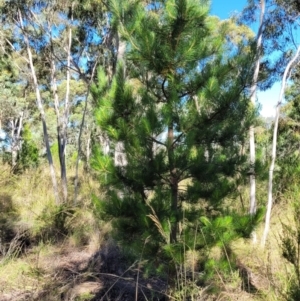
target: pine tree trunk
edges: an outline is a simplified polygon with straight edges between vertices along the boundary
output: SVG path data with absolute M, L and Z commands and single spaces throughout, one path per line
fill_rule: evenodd
M 275 164 L 277 147 L 278 123 L 279 123 L 280 107 L 283 100 L 284 95 L 286 87 L 286 84 L 292 69 L 294 66 L 296 61 L 300 55 L 300 46 L 299 46 L 295 55 L 289 62 L 285 69 L 282 80 L 280 93 L 276 109 L 276 113 L 274 127 L 273 135 L 272 152 L 272 158 L 270 167 L 269 172 L 268 195 L 268 199 L 267 210 L 265 221 L 265 226 L 262 239 L 261 244 L 264 248 L 267 238 L 270 227 L 271 213 L 273 202 L 272 194 L 273 190 L 273 176 Z
M 175 164 L 174 159 L 174 144 L 173 146 L 174 138 L 174 131 L 173 124 L 168 127 L 168 144 L 167 142 L 168 150 L 168 155 L 170 174 L 170 178 L 171 200 L 171 210 L 172 214 L 175 216 L 175 220 L 171 223 L 170 243 L 176 243 L 177 241 L 178 223 L 177 213 L 178 205 L 178 180 L 177 180 Z
M 33 63 L 32 53 L 31 50 L 28 37 L 25 31 L 24 30 L 24 26 L 21 12 L 20 10 L 18 11 L 20 24 L 23 31 L 25 44 L 27 49 L 28 59 L 33 80 L 36 94 L 36 99 L 42 122 L 44 140 L 46 148 L 47 157 L 49 165 L 55 199 L 57 204 L 60 204 L 57 182 L 54 168 L 52 155 L 51 152 L 48 133 L 45 113 L 44 110 L 42 100 L 40 93 L 38 82 L 36 75 L 35 70 Z
M 119 33 L 116 34 L 117 44 L 117 61 L 124 61 L 124 57 L 126 48 L 126 42 L 121 40 L 119 34 Z

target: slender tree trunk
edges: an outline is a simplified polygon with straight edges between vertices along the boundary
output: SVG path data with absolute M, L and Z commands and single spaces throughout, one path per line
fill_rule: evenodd
M 259 29 L 257 34 L 256 45 L 256 52 L 257 52 L 253 77 L 252 85 L 250 91 L 251 95 L 250 99 L 253 106 L 255 106 L 257 90 L 257 85 L 258 77 L 260 66 L 260 62 L 262 54 L 261 51 L 262 46 L 263 30 L 264 21 L 265 7 L 265 0 L 260 0 L 260 24 Z M 254 127 L 255 126 L 251 125 L 249 131 L 250 155 L 250 208 L 249 213 L 252 215 L 256 213 L 256 192 L 255 169 L 255 138 Z M 255 234 L 254 235 L 254 241 L 256 241 Z
M 70 71 L 71 57 L 72 35 L 72 30 L 71 25 L 68 30 L 68 44 L 66 49 L 67 53 L 66 88 L 66 92 L 63 113 L 60 113 L 60 105 L 57 90 L 56 67 L 52 42 L 52 34 L 51 37 L 51 81 L 55 112 L 57 121 L 57 138 L 60 167 L 61 186 L 63 195 L 64 202 L 66 202 L 68 197 L 67 183 L 66 160 L 66 154 L 67 136 L 69 113 L 69 106 L 70 84 Z M 49 32 L 51 32 L 51 28 L 49 26 Z M 71 15 L 71 21 L 73 18 Z
M 120 61 L 124 62 L 124 57 L 126 49 L 126 42 L 121 40 L 119 33 L 116 33 L 116 39 L 117 43 L 116 41 L 117 53 L 117 62 Z
M 13 119 L 10 120 L 11 134 L 11 171 L 13 171 L 16 164 L 17 154 L 16 145 L 15 130 L 16 132 L 15 120 Z
M 95 64 L 94 64 L 91 76 L 89 81 L 87 85 L 87 91 L 85 99 L 85 104 L 80 127 L 79 131 L 78 140 L 77 158 L 76 161 L 76 168 L 74 184 L 74 202 L 75 206 L 77 204 L 78 188 L 78 178 L 79 166 L 79 162 L 81 154 L 81 140 L 84 127 L 88 104 L 88 100 L 90 92 L 91 85 L 93 80 L 96 68 L 98 64 L 98 60 L 96 60 Z
M 78 189 L 78 180 L 79 164 L 81 153 L 81 139 L 86 117 L 88 103 L 88 99 L 90 91 L 90 84 L 92 83 L 89 83 L 87 92 L 85 100 L 85 104 L 80 127 L 79 131 L 78 140 L 78 145 L 76 163 L 76 168 L 74 184 L 74 205 L 78 204 L 77 203 Z M 91 79 L 93 77 L 92 75 Z
M 77 202 L 78 190 L 78 179 L 79 163 L 81 152 L 81 139 L 85 123 L 86 114 L 87 112 L 88 100 L 90 89 L 91 83 L 92 83 L 96 68 L 98 64 L 98 60 L 96 60 L 92 72 L 90 79 L 88 83 L 88 90 L 86 95 L 84 111 L 83 113 L 82 120 L 80 127 L 78 139 L 78 147 L 76 165 L 76 171 L 74 183 L 74 204 L 78 203 Z M 120 61 L 124 61 L 124 56 L 126 48 L 126 43 L 122 41 L 120 41 L 119 33 L 112 33 L 107 37 L 109 41 L 107 43 L 109 46 L 112 42 L 113 35 L 116 35 L 116 43 L 117 55 L 113 62 L 112 61 L 111 66 L 107 66 L 107 70 L 109 74 L 110 78 L 112 78 L 115 73 L 116 69 L 117 61 L 122 60 Z M 111 47 L 112 56 L 114 59 L 115 55 L 114 52 L 115 48 Z
M 63 173 L 63 169 L 65 165 L 64 162 L 64 154 L 62 145 L 63 139 L 62 140 L 63 134 L 63 129 L 62 122 L 60 114 L 60 106 L 57 89 L 56 68 L 54 57 L 52 55 L 51 64 L 51 84 L 54 103 L 54 107 L 56 116 L 57 124 L 57 135 L 58 151 L 60 163 L 60 165 L 62 186 L 63 189 L 63 176 L 62 178 Z M 66 200 L 65 194 L 64 193 L 64 203 Z
M 174 138 L 174 131 L 173 124 L 171 124 L 168 128 L 168 144 L 167 142 L 168 150 L 168 154 L 170 173 L 170 177 L 171 199 L 171 210 L 172 212 L 175 216 L 175 221 L 172 222 L 171 225 L 170 242 L 173 243 L 177 242 L 178 224 L 177 218 L 178 202 L 178 180 L 177 178 L 175 165 L 174 158 L 174 144 L 173 146 Z
M 34 69 L 32 54 L 27 34 L 24 29 L 24 26 L 21 12 L 20 10 L 18 11 L 20 24 L 24 35 L 24 40 L 26 45 L 28 57 L 31 73 L 33 79 L 36 95 L 37 106 L 39 110 L 42 122 L 44 140 L 46 148 L 47 157 L 49 165 L 55 199 L 57 204 L 60 204 L 57 182 L 54 168 L 52 155 L 51 152 L 48 133 L 45 113 L 44 110 L 42 99 L 40 93 L 38 82 L 35 71 L 35 67 Z
M 51 49 L 52 53 L 51 64 L 51 79 L 52 91 L 54 103 L 54 107 L 56 116 L 57 130 L 57 136 L 58 150 L 60 170 L 61 185 L 63 196 L 64 202 L 66 202 L 68 198 L 67 168 L 66 165 L 66 155 L 67 137 L 69 114 L 69 109 L 70 87 L 70 75 L 71 57 L 72 35 L 72 29 L 69 25 L 68 34 L 68 44 L 66 50 L 67 54 L 66 89 L 65 101 L 62 115 L 60 112 L 60 103 L 58 97 L 57 89 L 56 68 L 55 62 L 54 53 L 52 42 L 52 35 L 51 38 Z M 51 32 L 51 29 L 49 25 L 49 32 Z M 71 20 L 73 20 L 73 16 L 71 16 Z
M 89 169 L 90 165 L 89 166 L 91 151 L 91 130 L 89 130 L 89 134 L 87 139 L 86 148 L 86 169 Z
M 273 176 L 275 164 L 277 147 L 278 123 L 279 123 L 280 107 L 283 100 L 284 95 L 286 87 L 286 84 L 292 69 L 300 55 L 300 46 L 299 46 L 295 55 L 289 62 L 285 69 L 282 80 L 280 92 L 276 109 L 276 114 L 275 119 L 273 136 L 272 151 L 272 158 L 269 171 L 268 195 L 267 213 L 265 219 L 265 226 L 262 239 L 261 244 L 264 248 L 267 238 L 270 226 L 271 213 L 273 202 L 272 194 L 273 192 Z
M 66 90 L 64 110 L 64 113 L 62 117 L 63 118 L 62 123 L 62 136 L 59 138 L 61 139 L 60 146 L 60 154 L 61 174 L 62 187 L 64 199 L 66 202 L 67 200 L 68 195 L 67 184 L 66 157 L 67 135 L 69 115 L 69 111 L 70 83 L 70 71 L 71 57 L 72 35 L 72 29 L 70 24 L 69 29 L 68 36 L 67 59 L 67 71 L 66 76 L 67 74 Z M 71 21 L 73 21 L 73 3 L 72 6 Z
M 11 139 L 12 137 L 11 146 L 11 164 L 12 172 L 16 166 L 18 153 L 20 149 L 20 142 L 21 131 L 23 127 L 23 118 L 24 112 L 21 112 L 19 117 L 12 120 L 11 121 Z

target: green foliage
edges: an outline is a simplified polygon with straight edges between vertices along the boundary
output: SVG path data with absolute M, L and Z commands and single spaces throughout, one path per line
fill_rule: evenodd
M 203 226 L 201 228 L 203 234 L 205 238 L 205 243 L 209 246 L 214 246 L 225 247 L 229 246 L 232 241 L 240 237 L 249 238 L 255 227 L 263 218 L 264 214 L 264 210 L 259 209 L 255 215 L 255 216 L 248 215 L 246 216 L 241 216 L 233 212 L 228 215 L 210 219 L 204 216 L 199 218 Z
M 95 296 L 94 294 L 90 293 L 85 293 L 81 294 L 82 295 L 76 297 L 75 300 L 76 301 L 88 301 L 92 300 Z
M 283 114 L 279 121 L 278 132 L 277 165 L 274 179 L 278 197 L 277 198 L 278 201 L 286 198 L 290 198 L 293 200 L 298 197 L 297 188 L 295 187 L 299 186 L 300 173 L 299 156 L 299 113 L 297 107 L 297 96 L 292 101 L 286 104 L 283 108 Z M 290 89 L 290 93 L 297 88 L 298 84 L 296 80 Z
M 220 217 L 213 218 L 209 218 L 205 216 L 200 217 L 200 226 L 202 237 L 200 236 L 201 240 L 199 240 L 200 245 L 207 248 L 208 250 L 214 247 L 218 247 L 223 253 L 223 258 L 218 264 L 221 264 L 220 269 L 224 264 L 224 267 L 230 267 L 235 264 L 233 257 L 233 262 L 231 262 L 232 258 L 231 243 L 241 237 L 246 238 L 250 238 L 251 233 L 254 231 L 256 226 L 261 222 L 265 214 L 265 210 L 260 209 L 257 210 L 256 215 L 244 215 L 242 216 L 234 212 L 228 212 L 228 214 Z M 209 271 L 209 264 L 216 264 L 216 260 L 212 259 L 207 263 Z M 226 260 L 223 262 L 222 264 L 222 260 Z M 213 273 L 213 270 L 210 271 Z
M 39 150 L 32 138 L 32 135 L 28 124 L 25 124 L 23 128 L 22 135 L 22 147 L 19 153 L 18 154 L 17 162 L 18 166 L 17 169 L 20 170 L 24 171 L 25 170 L 33 167 L 37 167 L 39 162 Z
M 51 152 L 53 159 L 54 162 L 58 164 L 59 164 L 59 147 L 57 141 L 55 141 L 51 146 Z
M 126 65 L 120 62 L 111 82 L 103 69 L 98 70 L 98 83 L 91 89 L 98 106 L 94 114 L 99 126 L 110 143 L 109 153 L 95 147 L 92 165 L 99 175 L 101 186 L 107 192 L 98 200 L 94 200 L 95 206 L 102 216 L 112 220 L 116 239 L 131 250 L 139 259 L 140 253 L 153 266 L 164 266 L 164 272 L 175 278 L 176 266 L 185 263 L 185 250 L 196 250 L 206 256 L 206 251 L 215 246 L 228 246 L 232 240 L 241 237 L 248 237 L 260 218 L 260 213 L 253 219 L 227 210 L 224 199 L 235 194 L 237 187 L 237 174 L 245 172 L 246 158 L 239 152 L 246 138 L 245 134 L 256 112 L 249 104 L 245 83 L 250 80 L 249 69 L 253 55 L 248 51 L 243 52 L 244 44 L 237 45 L 237 53 L 227 53 L 226 33 L 218 34 L 217 21 L 207 16 L 208 8 L 205 3 L 191 0 L 169 0 L 157 3 L 157 8 L 146 8 L 138 1 L 128 8 L 123 1 L 110 1 L 113 17 L 120 30 L 122 38 L 127 42 Z
M 46 206 L 41 213 L 37 218 L 36 227 L 33 234 L 35 237 L 42 241 L 58 241 L 68 234 L 69 230 L 67 226 L 67 222 L 68 218 L 73 215 L 74 209 L 66 205 L 52 205 L 50 206 Z
M 17 255 L 18 251 L 19 245 L 16 245 L 17 248 L 13 248 L 13 245 L 9 243 L 14 240 L 15 234 L 14 223 L 18 218 L 17 211 L 13 204 L 12 199 L 10 195 L 6 193 L 2 193 L 0 199 L 0 256 L 0 265 L 11 256 Z
M 286 225 L 288 224 L 283 224 L 283 232 L 281 238 L 282 246 L 281 244 L 282 250 L 282 256 L 294 267 L 295 277 L 293 277 L 289 288 L 288 295 L 288 300 L 294 301 L 299 300 L 300 292 L 300 288 L 299 290 L 300 284 L 300 220 L 299 222 L 300 207 L 298 203 L 294 203 L 294 226 Z

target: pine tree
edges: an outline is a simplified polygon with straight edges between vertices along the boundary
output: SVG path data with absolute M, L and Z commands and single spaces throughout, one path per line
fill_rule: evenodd
M 227 242 L 240 235 L 248 235 L 252 232 L 248 217 L 239 222 L 237 214 L 231 216 L 224 200 L 236 190 L 236 174 L 246 170 L 245 159 L 240 150 L 254 113 L 249 105 L 249 92 L 247 88 L 251 79 L 251 67 L 253 56 L 250 51 L 245 51 L 245 41 L 229 49 L 226 43 L 227 32 L 217 27 L 221 25 L 217 19 L 208 16 L 209 8 L 205 1 L 189 0 L 171 0 L 150 2 L 146 7 L 139 1 L 117 1 L 111 1 L 112 21 L 127 44 L 125 63 L 118 65 L 116 74 L 111 83 L 103 68 L 98 71 L 98 84 L 91 90 L 99 105 L 95 115 L 100 127 L 110 142 L 109 150 L 94 149 L 93 167 L 99 172 L 101 184 L 105 187 L 107 192 L 103 199 L 95 202 L 103 216 L 113 219 L 118 238 L 134 251 L 141 252 L 146 242 L 142 256 L 152 255 L 181 261 L 183 248 L 195 246 L 199 250 L 209 243 L 197 232 L 198 224 L 210 229 L 210 220 L 215 219 L 214 226 L 221 226 L 216 238 L 210 231 L 210 241 L 215 244 L 225 237 Z

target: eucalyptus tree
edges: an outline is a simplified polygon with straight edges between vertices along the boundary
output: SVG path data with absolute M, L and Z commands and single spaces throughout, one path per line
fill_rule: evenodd
M 260 1 L 250 0 L 244 12 L 243 20 L 251 21 L 255 21 L 257 8 L 260 7 L 261 14 L 260 19 L 261 20 L 256 45 L 260 46 L 261 50 L 257 57 L 260 61 L 260 72 L 254 73 L 256 77 L 257 81 L 253 78 L 253 84 L 251 94 L 255 101 L 256 89 L 266 90 L 271 87 L 274 82 L 286 80 L 286 70 L 290 68 L 290 62 L 294 49 L 299 46 L 295 38 L 299 20 L 299 12 L 297 9 L 297 1 L 290 1 L 272 0 Z M 250 162 L 254 169 L 251 170 L 250 181 L 254 185 L 252 178 L 252 174 L 255 178 L 255 168 L 258 160 L 253 159 L 254 141 L 252 128 L 250 132 Z M 271 170 L 273 165 L 273 160 L 272 158 L 269 174 L 269 183 L 268 200 L 266 220 L 265 233 L 267 232 L 270 216 L 271 199 L 270 194 L 272 174 Z M 250 213 L 256 208 L 256 203 L 254 190 L 250 189 Z M 271 157 L 274 157 L 274 144 L 277 138 L 273 137 L 273 149 Z M 281 95 L 277 107 L 278 110 L 283 99 L 283 95 Z M 259 44 L 259 32 L 264 37 Z M 265 244 L 266 234 L 263 235 L 262 244 Z M 265 11 L 263 15 L 263 6 Z M 286 88 L 282 87 L 283 91 Z M 276 136 L 276 131 L 273 135 Z
M 259 28 L 257 33 L 256 42 L 256 53 L 257 57 L 256 58 L 252 85 L 250 91 L 251 96 L 250 99 L 254 107 L 256 105 L 257 85 L 259 73 L 260 66 L 260 62 L 262 57 L 262 48 L 263 30 L 264 24 L 265 4 L 265 0 L 260 0 L 260 17 Z M 250 214 L 255 214 L 256 210 L 256 194 L 255 171 L 255 144 L 254 127 L 252 124 L 250 127 L 249 133 L 250 155 L 250 164 L 251 168 L 250 175 Z
M 5 138 L 6 142 L 9 147 L 11 156 L 10 164 L 13 170 L 16 164 L 18 151 L 20 150 L 21 146 L 21 133 L 23 126 L 23 122 L 26 118 L 25 114 L 29 112 L 26 109 L 26 103 L 23 94 L 24 86 L 14 84 L 17 80 L 17 72 L 6 56 L 6 59 L 2 58 L 0 64 L 1 75 L 0 78 L 0 116 L 1 130 L 5 133 L 6 137 Z
M 27 80 L 28 70 L 27 62 L 21 59 L 19 55 L 15 53 L 15 46 L 10 41 L 12 33 L 11 28 L 7 25 L 0 29 L 1 42 L 0 45 L 0 68 L 1 72 L 0 79 L 0 126 L 5 143 L 1 145 L 5 148 L 2 150 L 10 154 L 9 162 L 13 171 L 16 171 L 17 159 L 22 148 L 23 140 L 22 135 L 24 123 L 30 124 L 30 117 L 34 115 L 35 111 L 32 105 L 34 100 L 28 88 L 30 84 Z M 5 156 L 6 160 L 8 159 L 6 154 Z
M 260 67 L 263 56 L 263 36 L 265 24 L 265 19 L 266 1 L 264 0 L 258 1 L 248 0 L 248 6 L 244 9 L 244 13 L 243 17 L 247 22 L 254 19 L 252 14 L 256 14 L 256 7 L 259 6 L 260 15 L 259 20 L 259 25 L 255 40 L 252 46 L 255 48 L 255 59 L 253 63 L 253 70 L 252 83 L 250 89 L 250 99 L 251 103 L 254 108 L 256 107 L 257 92 L 259 80 Z M 249 212 L 251 215 L 255 215 L 257 207 L 256 196 L 256 158 L 255 135 L 255 127 L 254 123 L 249 126 L 249 162 L 250 160 L 249 177 L 250 187 L 249 191 L 250 201 Z M 256 243 L 256 234 L 257 233 L 253 232 L 253 242 Z
M 276 114 L 274 124 L 271 161 L 269 171 L 268 194 L 267 208 L 264 231 L 261 243 L 263 247 L 266 242 L 270 226 L 271 214 L 273 203 L 273 178 L 276 160 L 278 133 L 278 127 L 280 116 L 280 108 L 284 100 L 286 87 L 288 81 L 290 77 L 294 72 L 295 66 L 299 63 L 300 47 L 300 43 L 297 39 L 297 30 L 299 29 L 300 13 L 297 1 L 286 1 L 276 0 L 270 1 L 271 7 L 266 19 L 265 32 L 266 38 L 268 42 L 266 46 L 282 54 L 274 68 L 278 78 L 279 75 L 281 82 L 281 87 L 276 108 Z
M 93 70 L 98 63 L 104 63 L 99 59 L 101 54 L 105 57 L 103 53 L 106 30 L 103 22 L 97 19 L 101 18 L 102 4 L 95 1 L 67 1 L 63 2 L 51 1 L 44 2 L 36 1 L 7 1 L 2 7 L 2 21 L 4 25 L 11 28 L 10 42 L 16 54 L 19 54 L 30 67 L 30 72 L 27 76 L 27 80 L 34 88 L 36 94 L 37 106 L 42 120 L 44 140 L 57 202 L 60 202 L 51 150 L 51 145 L 55 142 L 50 139 L 47 121 L 50 117 L 49 112 L 54 109 L 56 117 L 56 132 L 61 180 L 60 184 L 64 202 L 68 197 L 66 150 L 68 142 L 68 134 L 70 130 L 70 115 L 78 104 L 88 99 L 89 86 L 93 80 Z M 73 124 L 72 131 L 76 126 L 77 134 L 79 131 L 79 124 Z
M 280 114 L 280 108 L 283 100 L 288 79 L 292 69 L 299 60 L 300 54 L 300 44 L 295 54 L 291 59 L 287 65 L 285 71 L 283 75 L 280 92 L 278 99 L 278 102 L 276 108 L 276 113 L 274 125 L 273 141 L 272 146 L 272 158 L 269 171 L 268 195 L 267 212 L 266 211 L 265 225 L 264 231 L 261 244 L 265 246 L 270 226 L 271 214 L 272 207 L 273 203 L 273 177 L 275 165 L 276 156 L 277 148 L 277 144 L 278 126 Z
M 196 230 L 201 221 L 209 228 L 208 224 L 221 225 L 222 216 L 229 212 L 223 200 L 236 189 L 234 178 L 236 174 L 245 172 L 245 157 L 240 154 L 240 146 L 245 140 L 254 112 L 249 104 L 248 91 L 252 75 L 251 70 L 253 55 L 248 43 L 244 41 L 233 48 L 227 42 L 230 35 L 216 18 L 208 16 L 209 8 L 206 1 L 184 0 L 173 0 L 149 2 L 145 5 L 139 1 L 120 1 L 114 0 L 109 3 L 112 14 L 112 24 L 118 28 L 121 38 L 127 45 L 123 63 L 119 63 L 113 81 L 102 67 L 98 72 L 98 84 L 91 89 L 98 105 L 95 115 L 99 126 L 110 140 L 110 150 L 95 149 L 92 166 L 99 172 L 100 182 L 106 190 L 106 195 L 96 203 L 104 217 L 113 217 L 119 239 L 138 252 L 147 243 L 142 256 L 164 254 L 178 258 L 174 254 L 183 247 L 203 248 L 207 242 Z M 241 224 L 233 222 L 234 217 L 227 217 L 218 240 L 226 231 L 224 225 L 243 225 L 243 233 L 249 233 L 251 226 L 247 217 Z M 115 154 L 121 143 L 123 159 L 122 165 L 115 161 Z M 233 237 L 228 230 L 226 244 Z M 218 223 L 209 222 L 219 218 Z

